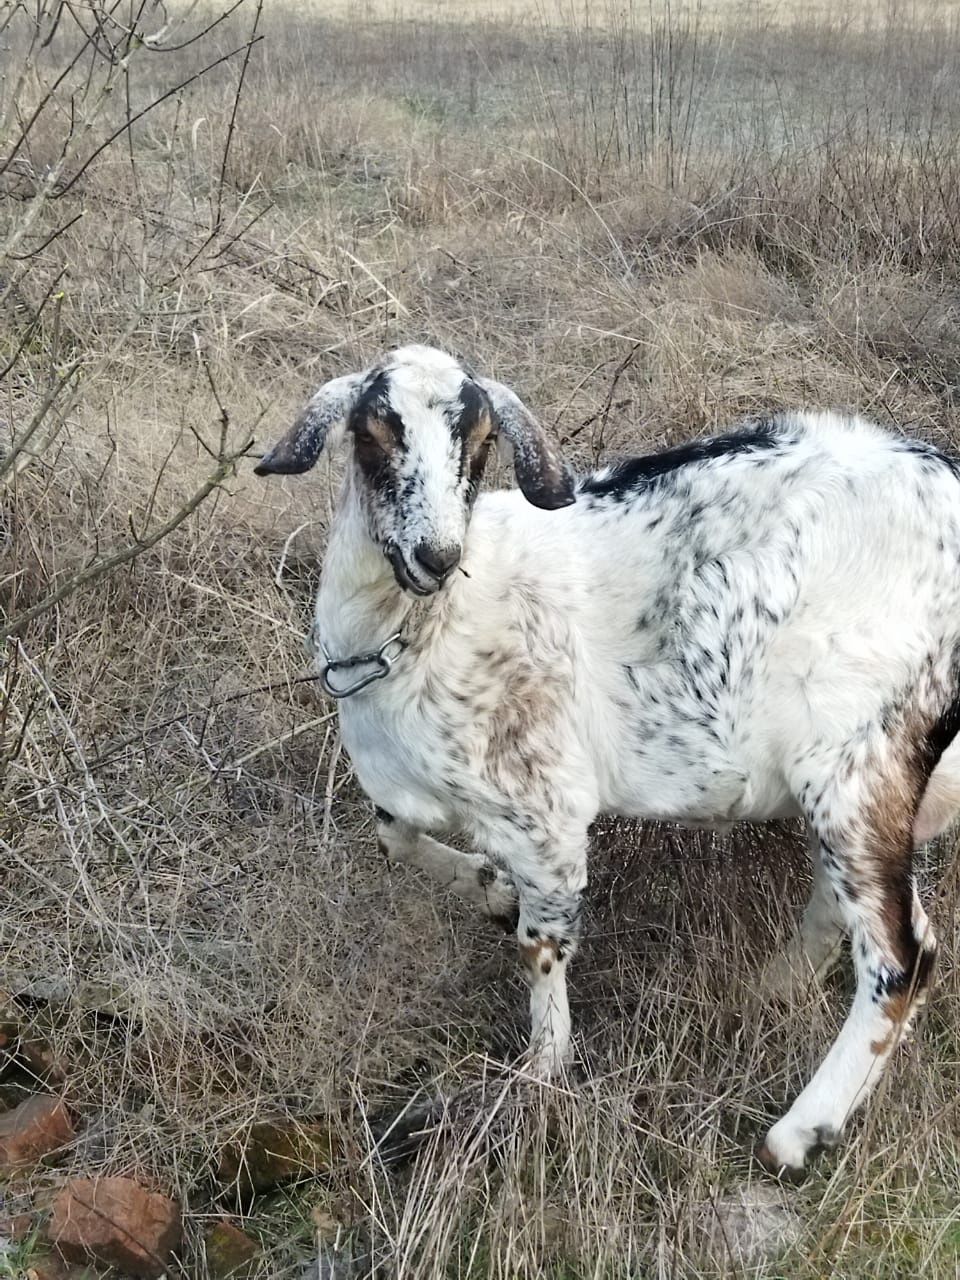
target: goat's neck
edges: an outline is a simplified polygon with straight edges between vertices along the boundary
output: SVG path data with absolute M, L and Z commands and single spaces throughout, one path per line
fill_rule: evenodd
M 374 651 L 409 622 L 414 602 L 402 592 L 382 551 L 368 534 L 352 478 L 348 473 L 331 529 L 316 604 L 316 626 L 318 637 L 332 658 L 338 659 Z

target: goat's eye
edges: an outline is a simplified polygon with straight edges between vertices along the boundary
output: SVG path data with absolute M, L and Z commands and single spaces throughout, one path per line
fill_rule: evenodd
M 357 426 L 354 431 L 354 437 L 357 444 L 363 447 L 376 449 L 385 452 L 383 444 L 371 430 L 366 426 Z

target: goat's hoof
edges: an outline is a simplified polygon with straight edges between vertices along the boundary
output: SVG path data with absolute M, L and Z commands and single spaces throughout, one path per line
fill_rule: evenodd
M 792 1133 L 788 1130 L 783 1130 L 777 1135 L 778 1123 L 767 1135 L 766 1139 L 755 1148 L 755 1156 L 766 1171 L 782 1181 L 795 1183 L 803 1180 L 810 1159 L 823 1151 L 835 1148 L 841 1140 L 841 1132 L 831 1125 L 820 1125 L 808 1130 Z
M 795 1165 L 781 1162 L 765 1141 L 754 1147 L 754 1156 L 767 1173 L 781 1181 L 797 1184 L 803 1181 L 806 1175 L 805 1164 Z

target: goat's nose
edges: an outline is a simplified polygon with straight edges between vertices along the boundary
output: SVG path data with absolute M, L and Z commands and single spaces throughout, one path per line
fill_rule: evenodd
M 415 549 L 415 557 L 422 568 L 434 579 L 438 582 L 443 582 L 458 564 L 461 556 L 461 548 L 457 546 L 439 546 L 425 542 L 420 542 Z

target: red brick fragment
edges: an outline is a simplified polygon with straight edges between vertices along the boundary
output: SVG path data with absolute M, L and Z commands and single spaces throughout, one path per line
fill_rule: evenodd
M 27 1098 L 14 1109 L 0 1114 L 0 1172 L 10 1172 L 35 1163 L 42 1157 L 65 1146 L 74 1137 L 74 1129 L 67 1110 L 62 1100 L 51 1095 L 37 1094 Z
M 171 1254 L 179 1245 L 181 1238 L 181 1217 L 178 1203 L 158 1193 L 147 1191 L 131 1179 L 119 1177 L 75 1178 L 65 1185 L 55 1198 L 48 1230 L 50 1240 L 68 1260 L 112 1265 L 143 1280 L 156 1280 L 167 1271 Z

